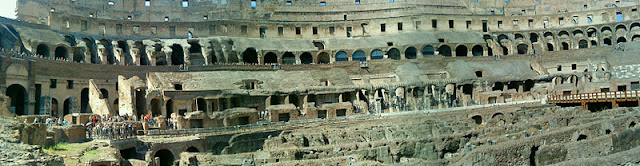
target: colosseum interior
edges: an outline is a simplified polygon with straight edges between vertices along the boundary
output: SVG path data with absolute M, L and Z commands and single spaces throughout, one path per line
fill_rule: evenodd
M 16 19 L 0 17 L 0 92 L 0 165 L 141 166 L 194 166 L 217 165 L 259 166 L 266 165 L 640 165 L 640 141 L 640 51 L 640 0 L 219 0 L 16 0 Z

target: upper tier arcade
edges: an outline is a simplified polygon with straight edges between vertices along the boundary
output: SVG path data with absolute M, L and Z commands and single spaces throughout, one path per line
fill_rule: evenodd
M 483 32 L 537 30 L 613 23 L 621 21 L 636 20 L 638 2 L 632 1 L 531 0 L 523 1 L 496 0 L 314 0 L 137 0 L 19 0 L 17 6 L 18 20 L 47 25 L 55 30 L 109 37 L 140 38 L 179 38 L 220 36 L 260 38 L 292 38 L 315 39 L 360 37 L 384 35 L 407 32 L 436 31 L 464 31 Z

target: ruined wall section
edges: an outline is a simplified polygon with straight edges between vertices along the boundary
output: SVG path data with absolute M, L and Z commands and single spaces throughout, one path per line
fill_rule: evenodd
M 89 83 L 89 103 L 93 113 L 104 116 L 107 115 L 112 115 L 116 114 L 116 113 L 110 105 L 108 100 L 102 97 L 102 93 L 101 92 L 95 83 L 93 79 L 91 79 Z
M 118 115 L 137 115 L 136 104 L 137 104 L 136 99 L 137 95 L 136 91 L 143 90 L 138 88 L 146 89 L 145 86 L 144 81 L 139 78 L 140 77 L 135 76 L 127 80 L 124 76 L 118 76 L 118 97 L 119 103 L 118 108 Z

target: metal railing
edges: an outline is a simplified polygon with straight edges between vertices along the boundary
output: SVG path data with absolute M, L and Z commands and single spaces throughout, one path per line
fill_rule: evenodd
M 566 95 L 562 94 L 558 95 L 549 95 L 547 96 L 547 100 L 551 102 L 558 101 L 574 101 L 595 100 L 600 100 L 617 99 L 621 99 L 636 98 L 640 97 L 640 91 L 636 90 L 631 90 L 633 91 L 620 91 L 602 92 L 588 93 L 574 94 Z

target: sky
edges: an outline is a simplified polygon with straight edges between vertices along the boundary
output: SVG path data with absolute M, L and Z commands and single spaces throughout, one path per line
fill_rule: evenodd
M 14 18 L 16 17 L 15 14 L 16 0 L 0 0 L 0 16 L 10 18 Z

